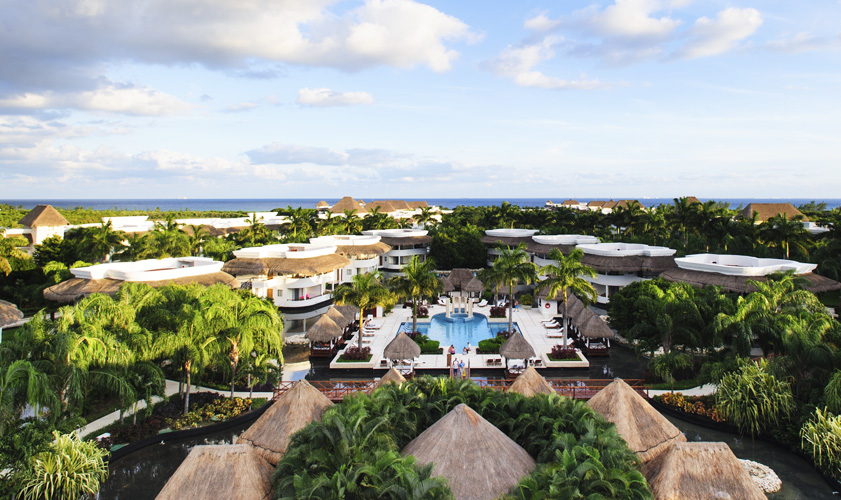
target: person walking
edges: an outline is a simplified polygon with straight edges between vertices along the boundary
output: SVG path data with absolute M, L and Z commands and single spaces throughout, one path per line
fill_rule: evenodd
M 452 359 L 456 352 L 454 345 L 451 345 L 448 350 L 447 357 L 447 366 L 451 366 L 452 362 Z
M 451 376 L 454 377 L 458 376 L 459 372 L 459 362 L 457 358 L 453 358 L 451 368 Z
M 459 368 L 461 373 L 461 377 L 463 378 L 467 378 L 466 377 L 465 365 L 464 360 L 461 360 L 460 364 L 459 362 Z

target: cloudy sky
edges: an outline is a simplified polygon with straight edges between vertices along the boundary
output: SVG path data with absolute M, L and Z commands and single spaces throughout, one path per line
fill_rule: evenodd
M 472 197 L 673 197 L 838 198 L 841 194 L 841 0 L 797 2 L 778 0 L 449 1 L 373 0 L 0 0 L 0 198 L 189 198 Z

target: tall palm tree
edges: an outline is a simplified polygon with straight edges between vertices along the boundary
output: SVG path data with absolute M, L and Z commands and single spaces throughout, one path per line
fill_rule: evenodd
M 300 207 L 294 208 L 290 207 L 287 208 L 288 216 L 288 221 L 282 225 L 287 234 L 291 231 L 291 241 L 300 241 L 311 235 L 313 229 L 310 221 L 310 217 L 312 210 L 306 209 Z M 301 233 L 301 239 L 299 239 L 299 233 Z
M 804 255 L 808 253 L 807 246 L 810 240 L 810 233 L 803 227 L 802 216 L 798 215 L 790 219 L 784 214 L 778 214 L 761 225 L 760 230 L 760 236 L 767 243 L 772 244 L 781 248 L 786 259 L 790 259 L 791 248 L 793 247 Z
M 436 294 L 442 289 L 442 285 L 433 271 L 435 267 L 434 261 L 430 259 L 422 262 L 417 255 L 414 255 L 402 270 L 402 274 L 391 279 L 392 289 L 397 296 L 411 298 L 413 305 L 413 318 L 412 331 L 416 333 L 417 327 L 418 300 L 426 296 L 431 296 Z
M 201 224 L 197 225 L 189 225 L 188 243 L 190 248 L 190 253 L 193 257 L 202 254 L 202 248 L 205 242 L 210 236 L 210 232 Z
M 567 344 L 567 302 L 569 293 L 585 296 L 591 301 L 595 301 L 597 293 L 593 286 L 584 277 L 596 278 L 597 274 L 594 269 L 581 263 L 583 255 L 583 250 L 576 248 L 566 258 L 558 248 L 551 250 L 549 257 L 556 263 L 541 267 L 539 273 L 548 277 L 537 285 L 536 290 L 548 289 L 547 298 L 551 300 L 561 296 L 563 301 L 563 345 Z
M 420 212 L 412 217 L 416 223 L 425 227 L 429 226 L 433 226 L 437 221 L 434 216 L 433 209 L 432 207 L 420 207 Z
M 362 219 L 356 214 L 357 210 L 355 209 L 344 209 L 344 219 L 339 221 L 339 227 L 347 234 L 357 234 L 362 228 Z
M 123 242 L 126 237 L 126 232 L 114 230 L 111 219 L 95 227 L 86 229 L 82 241 L 82 246 L 84 249 L 85 255 L 99 262 L 103 262 L 107 259 L 108 255 L 123 248 Z
M 396 299 L 389 289 L 382 284 L 380 272 L 376 271 L 371 273 L 353 275 L 351 283 L 344 283 L 337 286 L 333 292 L 333 299 L 337 305 L 353 305 L 359 309 L 359 346 L 361 347 L 362 330 L 364 323 L 364 310 L 372 307 L 392 305 Z
M 190 240 L 189 236 L 180 228 L 180 224 L 176 222 L 174 216 L 169 215 L 163 222 L 159 221 L 155 223 L 155 230 L 150 234 L 155 243 L 156 257 L 181 257 L 191 255 Z
M 508 331 L 513 333 L 513 307 L 515 287 L 520 284 L 528 285 L 537 279 L 537 266 L 529 260 L 525 243 L 521 243 L 514 248 L 502 245 L 497 247 L 501 252 L 494 261 L 492 268 L 483 270 L 480 279 L 485 283 L 493 284 L 508 289 L 509 322 Z
M 40 406 L 52 407 L 57 400 L 55 394 L 50 386 L 47 374 L 39 370 L 29 361 L 20 359 L 15 361 L 0 369 L 0 434 L 3 433 L 5 425 L 17 417 L 24 404 L 28 404 L 34 407 L 37 413 Z

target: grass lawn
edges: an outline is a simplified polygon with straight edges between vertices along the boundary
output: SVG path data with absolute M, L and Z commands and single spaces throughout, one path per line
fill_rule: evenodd
M 356 359 L 352 360 L 350 360 L 344 359 L 344 355 L 340 356 L 337 362 L 346 363 L 353 363 L 368 362 L 372 359 L 373 355 L 374 354 L 368 354 L 367 358 L 363 360 Z
M 673 386 L 673 388 L 675 392 L 683 390 L 690 389 L 696 387 L 700 385 L 697 379 L 690 379 L 686 380 L 676 380 L 674 384 L 671 386 L 667 383 L 659 383 L 650 385 L 649 389 L 660 390 L 671 390 Z

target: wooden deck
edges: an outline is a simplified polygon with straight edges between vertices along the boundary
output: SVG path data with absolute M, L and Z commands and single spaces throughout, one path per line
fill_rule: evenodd
M 589 399 L 614 380 L 610 379 L 546 379 L 558 394 L 576 399 Z M 359 392 L 366 392 L 374 386 L 375 380 L 337 380 L 333 381 L 308 381 L 312 386 L 320 391 L 332 401 L 337 402 L 342 401 L 345 396 Z M 492 379 L 474 379 L 472 381 L 481 387 L 504 391 L 508 389 L 514 380 Z M 624 379 L 633 389 L 645 398 L 648 398 L 648 389 L 642 379 Z M 274 389 L 274 400 L 290 389 L 295 382 L 282 382 Z

